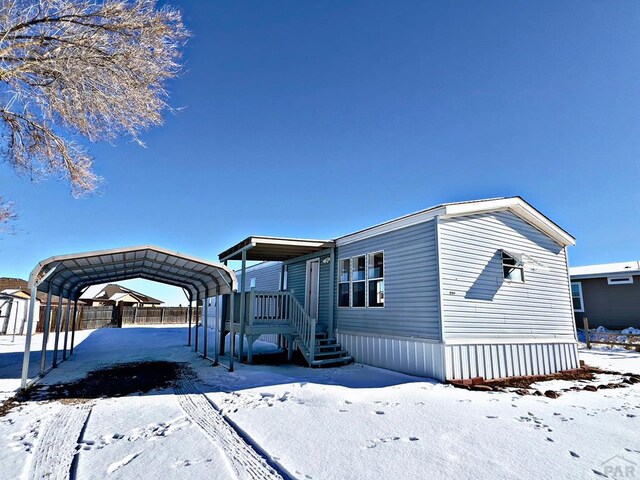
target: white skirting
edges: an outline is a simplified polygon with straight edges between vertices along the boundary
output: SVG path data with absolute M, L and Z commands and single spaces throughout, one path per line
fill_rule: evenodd
M 576 342 L 516 344 L 444 344 L 416 339 L 397 337 L 383 337 L 337 332 L 337 341 L 346 349 L 356 362 L 414 375 L 434 378 L 442 381 L 446 380 L 470 378 L 479 376 L 488 379 L 513 376 L 548 374 L 579 367 L 578 351 Z
M 446 369 L 446 379 L 462 379 L 480 376 L 489 379 L 512 376 L 548 374 L 564 370 L 578 368 L 579 364 L 577 346 L 575 342 L 561 343 L 505 344 L 491 344 L 445 345 Z
M 356 362 L 388 369 L 408 374 L 433 378 L 445 381 L 444 354 L 443 345 L 435 342 L 422 341 L 418 339 L 377 337 L 337 332 L 337 341 L 346 349 Z

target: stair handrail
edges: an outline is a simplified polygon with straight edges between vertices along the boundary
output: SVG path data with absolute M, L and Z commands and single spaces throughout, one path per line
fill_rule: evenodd
M 296 329 L 298 340 L 308 351 L 308 361 L 310 365 L 314 361 L 315 353 L 316 329 L 317 323 L 317 319 L 312 317 L 306 312 L 304 308 L 291 292 L 289 296 L 289 309 L 292 326 Z

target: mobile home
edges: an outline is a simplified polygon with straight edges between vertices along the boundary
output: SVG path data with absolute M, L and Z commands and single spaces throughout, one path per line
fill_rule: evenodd
M 261 332 L 276 334 L 283 324 L 289 325 L 282 330 L 312 365 L 331 364 L 328 345 L 341 353 L 336 359 L 348 360 L 442 380 L 482 377 L 486 379 L 519 375 L 550 373 L 578 367 L 577 346 L 566 250 L 576 242 L 573 237 L 521 198 L 511 197 L 439 205 L 333 239 L 321 240 L 251 236 L 220 254 L 220 261 L 241 260 L 240 279 L 242 301 L 235 312 L 233 329 L 251 344 Z M 246 261 L 266 261 L 259 269 L 272 275 L 261 280 L 246 267 Z M 298 309 L 303 318 L 293 325 L 289 317 Z

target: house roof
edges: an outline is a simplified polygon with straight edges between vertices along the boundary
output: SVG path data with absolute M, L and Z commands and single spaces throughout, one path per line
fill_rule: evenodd
M 162 301 L 141 293 L 117 284 L 104 284 L 100 285 L 95 285 L 87 288 L 80 297 L 82 300 L 107 301 L 114 301 L 116 302 L 128 296 L 138 303 L 153 304 L 159 304 L 163 303 Z
M 334 246 L 334 242 L 330 240 L 307 239 L 259 236 L 251 236 L 219 254 L 220 261 L 233 260 L 242 260 L 242 251 L 246 251 L 246 260 L 252 260 L 275 261 L 284 261 L 304 255 L 317 252 Z
M 442 218 L 450 218 L 495 211 L 510 211 L 549 236 L 562 246 L 575 245 L 575 238 L 532 206 L 521 197 L 516 196 L 512 197 L 502 197 L 470 201 L 446 203 L 390 220 L 374 226 L 337 238 L 335 243 L 339 246 L 390 231 L 427 221 L 438 216 Z
M 38 263 L 30 275 L 29 284 L 44 292 L 51 290 L 53 294 L 76 295 L 86 287 L 91 285 L 135 278 L 142 278 L 184 288 L 193 296 L 197 293 L 203 295 L 215 293 L 226 294 L 235 290 L 237 281 L 234 272 L 226 266 L 151 245 L 144 245 L 134 247 L 120 248 L 78 253 L 51 257 Z
M 568 270 L 572 279 L 591 278 L 597 278 L 623 274 L 632 275 L 640 275 L 640 261 L 631 261 L 625 262 L 592 265 L 575 267 L 572 267 Z
M 339 237 L 334 240 L 313 240 L 252 236 L 219 254 L 220 261 L 241 259 L 242 250 L 247 250 L 247 260 L 276 260 L 283 261 L 334 246 L 343 245 L 391 231 L 424 222 L 436 217 L 448 218 L 494 211 L 510 211 L 538 229 L 563 246 L 575 245 L 575 238 L 520 197 L 515 196 L 460 202 L 446 203 L 400 217 Z

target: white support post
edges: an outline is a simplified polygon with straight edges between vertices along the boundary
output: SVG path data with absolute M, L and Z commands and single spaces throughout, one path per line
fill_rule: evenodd
M 41 351 L 40 368 L 40 375 L 43 376 L 46 368 L 46 355 L 50 326 L 51 309 L 52 297 L 52 293 L 51 286 L 49 286 L 47 297 L 47 302 L 45 312 L 44 324 L 43 339 L 42 347 Z
M 219 361 L 219 347 L 220 341 L 218 341 L 218 335 L 222 333 L 223 327 L 220 326 L 220 301 L 219 288 L 216 289 L 215 306 L 216 310 L 215 311 L 215 319 L 214 338 L 216 339 L 215 344 L 214 358 L 216 365 Z
M 65 316 L 65 331 L 63 345 L 63 362 L 67 357 L 67 344 L 69 331 L 69 327 L 71 307 L 71 296 L 70 294 L 67 300 L 67 306 Z
M 240 320 L 239 345 L 239 362 L 242 363 L 244 359 L 244 343 L 245 327 L 246 305 L 246 259 L 247 261 L 246 250 L 242 250 L 241 271 L 241 290 L 239 318 Z
M 230 360 L 229 365 L 229 371 L 233 372 L 234 365 L 235 345 L 235 335 L 234 318 L 235 296 L 235 292 L 231 291 L 229 295 L 230 304 L 228 309 L 230 313 L 230 333 L 229 331 L 230 339 L 230 351 L 229 356 Z
M 208 290 L 203 301 L 203 307 L 202 312 L 203 322 L 202 320 L 203 326 L 203 355 L 205 358 L 209 358 L 208 351 L 208 294 Z
M 334 316 L 335 304 L 334 295 L 335 285 L 335 281 L 337 274 L 337 269 L 335 261 L 335 247 L 331 247 L 330 252 L 330 262 L 329 269 L 330 267 L 329 296 L 329 308 L 328 337 L 333 338 L 335 337 L 334 333 L 335 331 Z
M 194 329 L 195 327 L 194 340 L 194 351 L 197 352 L 198 350 L 198 321 L 199 317 L 198 315 L 198 311 L 200 304 L 200 294 L 199 291 L 196 295 L 196 305 L 195 320 L 195 324 Z
M 70 355 L 73 355 L 74 347 L 75 334 L 77 319 L 77 312 L 78 300 L 77 297 L 74 301 L 74 305 L 72 317 L 72 332 L 71 336 Z
M 30 350 L 32 335 L 32 330 L 36 301 L 37 287 L 34 285 L 31 290 L 29 306 L 26 337 L 22 371 L 21 388 L 25 390 L 28 379 L 28 374 L 30 359 Z
M 189 297 L 188 316 L 188 342 L 187 346 L 191 346 L 192 321 L 193 301 L 193 300 L 191 293 Z
M 56 329 L 54 343 L 54 349 L 52 367 L 56 369 L 58 362 L 58 346 L 61 326 L 62 320 L 62 313 L 63 307 L 62 302 L 64 294 L 64 290 L 59 290 L 59 298 L 57 311 L 56 318 Z

